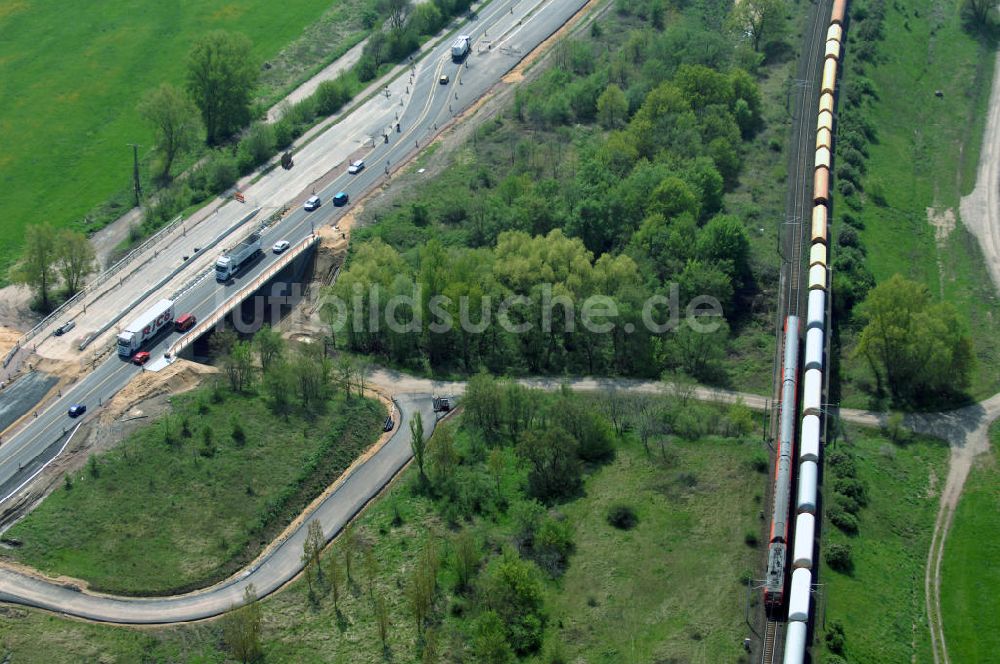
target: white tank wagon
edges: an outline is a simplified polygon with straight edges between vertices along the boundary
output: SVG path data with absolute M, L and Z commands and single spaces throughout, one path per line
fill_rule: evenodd
M 815 529 L 815 518 L 813 514 L 807 513 L 800 513 L 796 519 L 796 526 L 794 540 L 794 552 L 792 564 L 794 568 L 800 568 L 811 569 L 813 564 L 813 556 Z
M 816 462 L 812 461 L 805 461 L 800 464 L 799 471 L 797 502 L 797 512 L 806 512 L 814 514 L 816 510 L 817 496 L 818 467 Z
M 794 571 L 792 575 L 788 620 L 791 621 L 807 621 L 809 615 L 810 595 L 812 579 L 811 570 L 800 568 Z
M 807 311 L 807 328 L 825 329 L 826 295 L 825 290 L 815 289 L 809 292 Z
M 808 330 L 806 339 L 805 362 L 804 366 L 806 370 L 813 369 L 822 370 L 823 366 L 824 346 L 824 336 L 822 328 L 813 327 Z
M 799 462 L 809 461 L 816 462 L 818 461 L 820 450 L 820 418 L 814 414 L 810 414 L 802 417 Z
M 805 371 L 803 382 L 803 414 L 818 414 L 821 412 L 822 400 L 822 372 L 817 369 L 810 369 Z
M 807 635 L 807 623 L 799 621 L 788 622 L 786 629 L 784 664 L 803 664 Z

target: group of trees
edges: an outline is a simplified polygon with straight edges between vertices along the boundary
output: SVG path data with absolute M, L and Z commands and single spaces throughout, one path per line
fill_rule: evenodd
M 616 48 L 607 48 L 598 40 L 567 40 L 558 47 L 554 66 L 537 81 L 517 89 L 510 119 L 497 119 L 476 132 L 475 158 L 455 166 L 406 204 L 378 215 L 378 223 L 357 234 L 348 265 L 333 292 L 343 303 L 358 295 L 363 311 L 375 310 L 384 324 L 375 331 L 368 317 L 347 316 L 338 341 L 357 351 L 376 354 L 420 368 L 505 371 L 614 373 L 653 376 L 677 367 L 706 380 L 718 377 L 731 321 L 738 320 L 746 297 L 756 289 L 745 222 L 723 211 L 723 194 L 737 183 L 743 145 L 762 125 L 760 94 L 752 75 L 731 65 L 734 44 L 717 35 L 673 26 L 602 37 Z M 663 335 L 642 318 L 666 322 L 675 296 L 681 308 L 701 294 L 719 301 L 725 317 L 711 334 L 693 333 L 683 324 Z M 612 327 L 597 332 L 582 325 L 582 305 L 593 295 L 612 302 L 617 310 Z M 414 322 L 405 333 L 387 329 L 382 315 L 393 296 L 409 295 L 420 290 L 418 305 L 395 310 L 403 323 Z M 531 323 L 529 331 L 513 335 L 496 324 L 501 305 L 512 296 L 522 303 L 506 311 L 514 323 Z M 551 325 L 542 330 L 543 302 L 553 302 Z M 443 314 L 455 324 L 439 332 L 432 323 Z M 571 300 L 577 308 L 568 315 L 562 303 Z M 487 325 L 458 325 L 464 312 L 466 320 Z M 444 296 L 446 304 L 434 307 L 433 297 Z M 605 130 L 578 129 L 599 122 Z M 576 329 L 565 330 L 571 316 Z
M 369 365 L 344 356 L 336 361 L 328 355 L 323 346 L 300 345 L 291 351 L 279 332 L 265 325 L 251 339 L 241 340 L 231 329 L 216 330 L 210 343 L 231 389 L 235 392 L 249 392 L 261 387 L 275 412 L 286 415 L 296 403 L 305 412 L 316 412 L 338 388 L 343 390 L 346 399 L 364 396 Z
M 945 302 L 934 302 L 925 285 L 905 279 L 898 274 L 871 290 L 859 313 L 866 324 L 860 335 L 856 354 L 866 360 L 875 376 L 880 390 L 887 389 L 896 402 L 904 403 L 927 402 L 939 397 L 958 394 L 968 387 L 974 361 L 971 340 L 953 305 Z
M 83 287 L 85 278 L 98 268 L 94 250 L 84 234 L 67 229 L 57 230 L 47 223 L 27 227 L 25 237 L 25 247 L 23 259 L 15 268 L 13 274 L 15 280 L 32 288 L 36 294 L 35 307 L 45 313 L 52 309 L 54 293 L 60 290 L 62 295 L 67 298 L 75 294 Z

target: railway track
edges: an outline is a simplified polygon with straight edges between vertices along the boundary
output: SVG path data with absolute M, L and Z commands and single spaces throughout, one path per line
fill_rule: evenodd
M 776 644 L 780 642 L 778 635 L 780 624 L 777 620 L 768 619 L 766 623 L 764 632 L 762 654 L 760 664 L 773 664 L 778 660 L 776 657 L 777 651 Z
M 787 106 L 791 119 L 785 216 L 780 228 L 778 249 L 782 259 L 775 326 L 776 342 L 773 383 L 773 402 L 776 406 L 770 413 L 770 440 L 776 441 L 781 415 L 782 363 L 785 350 L 784 328 L 787 317 L 805 313 L 804 273 L 809 270 L 802 250 L 809 245 L 813 205 L 813 185 L 816 111 L 824 56 L 823 47 L 831 0 L 819 0 L 811 3 L 803 37 L 802 52 L 793 81 L 788 91 Z M 765 626 L 760 661 L 765 664 L 783 661 L 784 641 L 778 636 L 784 616 L 773 610 L 772 615 L 765 615 Z M 774 477 L 768 485 L 768 504 L 773 505 Z M 774 457 L 776 450 L 772 449 L 772 467 L 776 467 Z M 794 491 L 794 482 L 790 482 L 787 491 Z M 773 513 L 767 516 L 773 520 Z

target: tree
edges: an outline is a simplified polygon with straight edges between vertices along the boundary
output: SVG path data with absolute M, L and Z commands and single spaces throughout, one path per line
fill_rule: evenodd
M 39 307 L 44 313 L 50 310 L 50 292 L 56 277 L 56 271 L 59 258 L 58 242 L 56 232 L 48 223 L 26 227 L 24 257 L 22 261 L 15 269 L 13 276 L 15 280 L 28 286 L 36 291 Z
M 508 642 L 515 652 L 521 655 L 536 651 L 540 645 L 544 625 L 543 602 L 543 590 L 538 569 L 533 563 L 524 560 L 509 550 L 490 566 L 482 582 L 480 593 L 485 608 L 496 613 L 504 627 Z
M 602 126 L 607 129 L 614 129 L 624 124 L 627 119 L 628 103 L 624 93 L 618 85 L 613 83 L 608 85 L 597 101 L 597 108 L 598 118 Z
M 352 567 L 352 560 L 357 544 L 357 539 L 353 523 L 347 525 L 342 532 L 342 543 L 344 558 L 347 583 L 350 584 L 353 582 L 351 573 Z
M 333 595 L 333 599 L 335 611 L 339 613 L 339 606 L 340 590 L 343 579 L 343 573 L 341 568 L 335 555 L 331 555 L 329 558 L 328 568 L 327 572 Z
M 269 373 L 265 374 L 263 381 L 264 389 L 270 401 L 270 405 L 274 412 L 283 414 L 287 421 L 291 402 L 291 396 L 294 391 L 294 383 L 289 364 L 282 359 L 272 364 Z
M 529 492 L 541 500 L 554 500 L 570 496 L 578 490 L 582 483 L 582 469 L 577 453 L 577 443 L 567 432 L 561 429 L 552 428 L 543 432 L 533 431 L 526 433 L 519 447 L 519 454 L 529 462 L 530 466 L 528 478 Z
M 137 107 L 138 114 L 153 127 L 156 137 L 156 150 L 161 154 L 161 161 L 159 178 L 165 181 L 169 179 L 172 164 L 179 154 L 191 148 L 197 139 L 197 135 L 200 127 L 196 116 L 197 110 L 190 97 L 182 90 L 168 83 L 162 83 L 159 87 L 147 93 Z
M 268 325 L 264 325 L 254 336 L 253 341 L 261 366 L 263 373 L 267 374 L 269 370 L 274 364 L 282 358 L 285 346 L 284 340 L 280 333 Z
M 861 334 L 856 354 L 867 359 L 880 385 L 886 385 L 895 400 L 904 402 L 925 399 L 934 394 L 955 394 L 968 387 L 973 361 L 971 341 L 953 306 L 948 303 L 933 303 L 928 290 L 923 284 L 908 280 L 897 274 L 869 292 L 861 311 L 867 322 Z
M 453 549 L 455 560 L 455 569 L 457 577 L 457 590 L 461 591 L 470 587 L 480 560 L 480 551 L 474 535 L 467 529 L 457 534 L 453 540 Z
M 410 423 L 411 440 L 410 442 L 414 457 L 417 462 L 421 480 L 426 481 L 426 475 L 424 469 L 425 452 L 427 446 L 427 442 L 424 437 L 424 433 L 422 415 L 418 410 L 414 415 Z
M 378 560 L 375 555 L 375 549 L 374 544 L 370 544 L 364 547 L 364 569 L 370 598 L 373 602 L 375 599 L 375 585 L 379 572 Z
M 851 548 L 849 544 L 833 542 L 826 546 L 825 559 L 828 565 L 834 570 L 842 573 L 849 574 L 853 568 Z
M 401 32 L 411 9 L 411 5 L 410 0 L 381 0 L 381 11 L 388 15 L 388 19 L 390 26 L 394 32 Z
M 423 634 L 433 605 L 440 562 L 435 541 L 431 539 L 425 546 L 411 574 L 407 585 L 406 592 L 417 628 L 418 634 Z
M 57 237 L 57 267 L 62 277 L 68 297 L 74 295 L 81 289 L 83 280 L 97 269 L 97 264 L 94 249 L 86 236 L 82 233 L 69 230 L 62 230 Z
M 258 74 L 258 67 L 252 53 L 252 43 L 246 36 L 218 30 L 207 33 L 195 42 L 188 58 L 187 89 L 201 113 L 206 132 L 206 141 L 210 144 L 217 144 L 248 123 L 250 116 L 250 102 Z
M 388 611 L 385 600 L 384 595 L 379 595 L 375 600 L 375 613 L 378 631 L 384 652 L 388 650 L 388 644 L 387 640 L 390 621 L 388 615 Z
M 963 0 L 961 8 L 961 14 L 965 28 L 973 32 L 979 32 L 985 35 L 989 35 L 991 31 L 996 29 L 997 23 L 997 13 L 996 4 L 990 0 Z
M 478 660 L 487 664 L 506 664 L 514 659 L 513 653 L 509 644 L 503 622 L 498 614 L 490 609 L 479 616 L 475 623 L 473 637 L 472 649 Z
M 434 484 L 439 486 L 452 476 L 453 471 L 458 462 L 458 458 L 454 445 L 454 435 L 452 426 L 437 426 L 428 444 L 429 459 L 432 471 Z
M 468 422 L 481 432 L 487 440 L 494 441 L 499 434 L 501 425 L 500 416 L 502 411 L 500 390 L 495 378 L 485 373 L 479 373 L 472 377 L 468 383 L 464 399 L 464 406 Z
M 234 657 L 246 664 L 257 660 L 262 655 L 260 643 L 261 621 L 261 612 L 258 599 L 253 584 L 249 584 L 244 592 L 243 605 L 238 608 L 234 605 L 224 617 L 222 627 L 224 640 Z
M 232 347 L 229 353 L 224 356 L 223 361 L 224 371 L 229 379 L 231 388 L 235 392 L 241 392 L 250 387 L 253 377 L 253 358 L 250 341 L 237 341 Z
M 501 487 L 506 467 L 506 462 L 503 449 L 499 447 L 491 449 L 487 458 L 487 467 L 491 477 L 494 481 L 497 497 L 502 493 Z
M 754 50 L 758 51 L 769 42 L 779 39 L 784 31 L 786 9 L 784 0 L 744 0 L 734 4 L 729 20 L 730 26 L 738 33 L 745 36 L 749 39 Z
M 303 560 L 306 564 L 306 566 L 314 569 L 320 586 L 324 585 L 324 577 L 322 568 L 320 564 L 320 555 L 325 545 L 325 538 L 323 534 L 322 527 L 318 520 L 313 519 L 309 523 L 307 527 L 306 537 L 303 543 Z

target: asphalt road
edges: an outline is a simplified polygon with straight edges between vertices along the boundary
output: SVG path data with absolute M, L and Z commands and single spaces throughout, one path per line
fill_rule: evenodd
M 130 624 L 156 624 L 197 620 L 218 615 L 241 603 L 246 587 L 252 583 L 259 597 L 268 595 L 292 579 L 301 570 L 301 557 L 307 528 L 301 526 L 285 540 L 272 547 L 250 566 L 233 577 L 214 586 L 188 594 L 161 598 L 127 598 L 93 594 L 0 567 L 0 601 L 30 605 L 74 616 L 104 622 Z M 410 394 L 395 397 L 400 416 L 395 435 L 378 452 L 363 462 L 319 505 L 305 523 L 317 519 L 328 542 L 398 473 L 411 457 L 410 419 L 419 411 L 424 421 L 426 436 L 430 436 L 436 419 L 429 394 L 418 395 Z
M 384 181 L 386 167 L 401 163 L 427 145 L 452 117 L 478 100 L 529 52 L 559 28 L 585 4 L 585 0 L 526 0 L 491 4 L 460 31 L 471 36 L 474 48 L 463 64 L 452 62 L 450 55 L 451 38 L 446 38 L 412 68 L 413 85 L 398 80 L 395 85 L 406 85 L 407 94 L 387 96 L 376 112 L 366 106 L 362 120 L 368 136 L 380 136 L 389 131 L 389 143 L 377 142 L 363 155 L 368 167 L 354 176 L 344 171 L 318 193 L 324 204 L 314 212 L 296 209 L 265 233 L 262 240 L 264 254 L 228 284 L 217 283 L 210 271 L 176 300 L 176 314 L 191 313 L 204 320 L 243 286 L 278 259 L 269 249 L 280 238 L 295 244 L 323 224 L 335 224 L 349 206 L 333 207 L 331 197 L 342 190 L 354 200 Z M 0 446 L 0 503 L 7 501 L 59 452 L 60 442 L 78 421 L 67 416 L 68 406 L 79 403 L 88 406 L 87 418 L 129 382 L 141 369 L 114 355 L 100 364 Z M 171 330 L 144 348 L 156 359 L 178 336 Z M 442 74 L 449 75 L 449 84 L 439 83 Z M 394 131 L 397 114 L 400 130 Z M 395 106 L 397 97 L 403 105 Z

